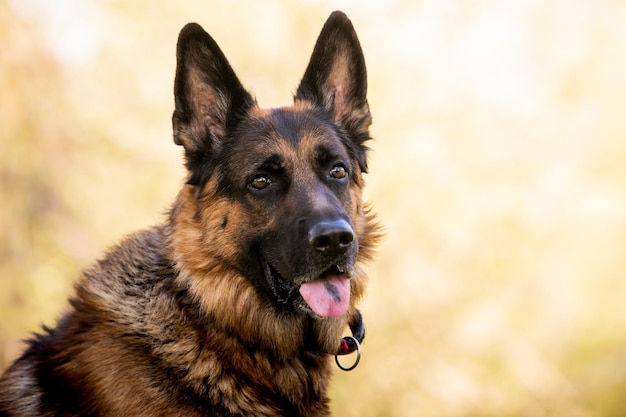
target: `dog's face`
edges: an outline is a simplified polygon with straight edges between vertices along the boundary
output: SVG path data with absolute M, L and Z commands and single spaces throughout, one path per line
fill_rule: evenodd
M 329 18 L 319 37 L 292 106 L 275 109 L 261 109 L 243 87 L 213 39 L 197 25 L 189 24 L 180 33 L 177 52 L 178 63 L 175 85 L 176 109 L 173 116 L 175 142 L 184 147 L 189 174 L 188 183 L 193 189 L 199 239 L 206 244 L 206 253 L 200 248 L 198 257 L 218 257 L 236 268 L 253 283 L 260 293 L 278 307 L 305 312 L 316 316 L 339 317 L 344 315 L 362 291 L 363 284 L 355 271 L 373 243 L 374 225 L 361 200 L 362 174 L 367 170 L 365 141 L 369 139 L 370 114 L 366 98 L 366 74 L 364 60 L 354 29 L 345 15 L 336 12 Z

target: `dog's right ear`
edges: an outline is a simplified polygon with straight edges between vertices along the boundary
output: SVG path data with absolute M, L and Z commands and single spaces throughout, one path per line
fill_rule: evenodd
M 335 10 L 324 24 L 316 43 L 310 61 L 296 93 L 295 99 L 306 100 L 326 110 L 333 120 L 344 127 L 351 139 L 347 145 L 359 163 L 362 172 L 367 172 L 367 147 L 363 144 L 370 139 L 369 128 L 372 120 L 367 99 L 367 78 L 365 62 L 360 44 L 352 24 L 344 13 Z
M 187 167 L 191 174 L 188 183 L 198 185 L 210 170 L 211 157 L 237 122 L 254 104 L 254 100 L 243 87 L 217 44 L 199 24 L 189 23 L 180 32 L 177 45 L 177 64 L 174 89 L 175 101 L 175 110 L 172 117 L 174 142 L 184 147 Z

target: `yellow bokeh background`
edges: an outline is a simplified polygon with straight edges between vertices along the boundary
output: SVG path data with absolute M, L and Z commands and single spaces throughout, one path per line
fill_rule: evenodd
M 23 348 L 22 340 L 42 324 L 52 325 L 67 306 L 67 299 L 77 275 L 123 235 L 162 221 L 184 178 L 181 150 L 172 143 L 170 123 L 177 33 L 186 22 L 196 21 L 215 37 L 243 82 L 265 107 L 289 104 L 323 22 L 333 9 L 345 10 L 356 26 L 368 64 L 369 98 L 374 120 L 367 198 L 373 202 L 387 233 L 370 268 L 371 283 L 362 307 L 368 331 L 361 364 L 353 373 L 337 373 L 332 384 L 332 410 L 340 416 L 569 416 L 624 416 L 626 381 L 626 4 L 622 1 L 457 0 L 368 2 L 345 0 L 192 1 L 0 0 L 0 368 L 4 368 Z

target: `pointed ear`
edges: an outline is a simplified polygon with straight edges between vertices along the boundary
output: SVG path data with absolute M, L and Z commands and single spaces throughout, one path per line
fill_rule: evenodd
M 351 22 L 344 13 L 337 11 L 331 14 L 324 26 L 318 38 L 308 66 L 296 94 L 295 99 L 307 100 L 326 110 L 334 121 L 345 128 L 353 141 L 360 147 L 369 138 L 369 127 L 371 123 L 371 117 L 367 100 L 367 78 L 365 62 L 358 38 Z M 360 160 L 364 172 L 365 162 Z
M 172 117 L 173 125 L 174 143 L 184 146 L 186 157 L 186 164 L 191 174 L 190 183 L 197 182 L 198 170 L 206 163 L 237 122 L 238 118 L 245 114 L 254 103 L 253 99 L 243 87 L 216 42 L 198 24 L 189 23 L 180 32 L 177 45 L 177 64 L 174 91 L 175 99 L 175 110 Z

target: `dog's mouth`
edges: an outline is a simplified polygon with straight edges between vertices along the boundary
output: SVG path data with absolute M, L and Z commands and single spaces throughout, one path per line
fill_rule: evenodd
M 287 281 L 274 266 L 265 261 L 264 266 L 265 277 L 279 303 L 285 304 L 291 300 L 296 304 L 305 304 L 305 308 L 322 317 L 342 317 L 348 309 L 350 298 L 350 282 L 351 268 L 340 265 L 332 265 L 321 273 L 313 275 L 313 278 L 302 278 L 293 282 Z M 297 303 L 300 297 L 305 303 Z

